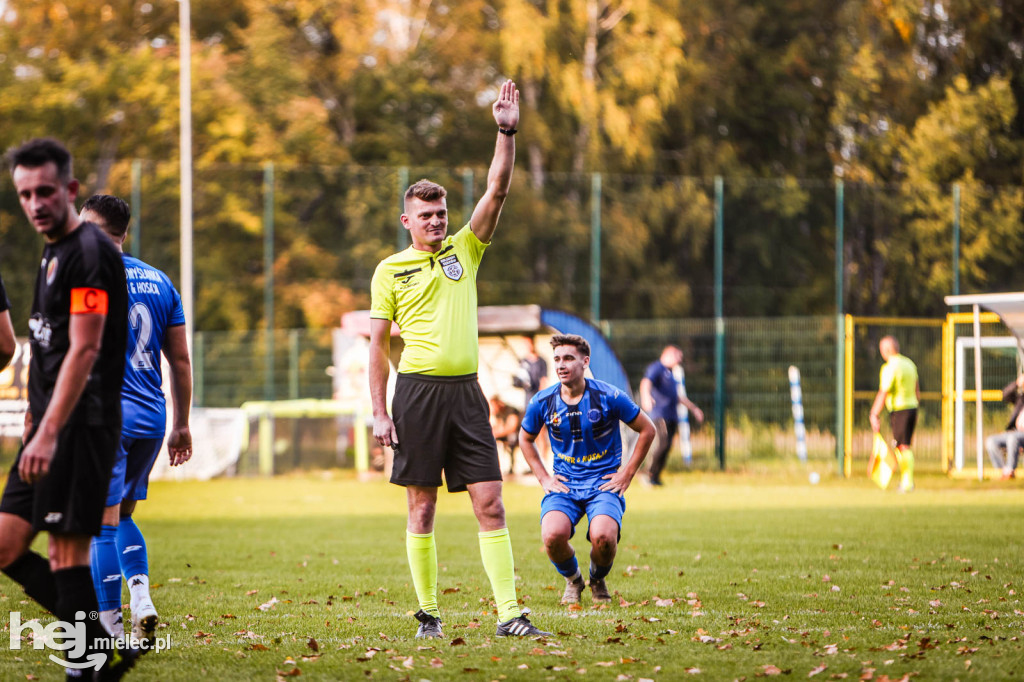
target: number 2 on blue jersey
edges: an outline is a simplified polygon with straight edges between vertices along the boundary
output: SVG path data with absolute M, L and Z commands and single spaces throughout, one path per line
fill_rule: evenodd
M 131 368 L 138 371 L 155 369 L 154 354 L 148 347 L 152 336 L 153 328 L 152 316 L 148 307 L 143 302 L 136 302 L 129 309 L 128 319 L 135 338 L 135 346 L 130 358 L 130 364 Z

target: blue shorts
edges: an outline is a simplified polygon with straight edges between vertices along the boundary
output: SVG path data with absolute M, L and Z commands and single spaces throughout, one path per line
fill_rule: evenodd
M 593 523 L 594 516 L 605 515 L 614 519 L 618 525 L 620 537 L 623 516 L 625 511 L 625 502 L 624 497 L 616 493 L 598 490 L 595 486 L 582 489 L 572 489 L 567 493 L 555 492 L 546 494 L 542 500 L 541 509 L 541 521 L 548 512 L 559 511 L 565 514 L 569 519 L 572 526 L 571 538 L 574 534 L 576 525 L 586 513 L 588 520 L 587 538 L 589 542 L 589 523 Z
M 118 505 L 125 501 L 145 500 L 147 496 L 149 475 L 161 449 L 163 438 L 136 438 L 122 435 L 111 476 L 106 503 L 107 507 Z

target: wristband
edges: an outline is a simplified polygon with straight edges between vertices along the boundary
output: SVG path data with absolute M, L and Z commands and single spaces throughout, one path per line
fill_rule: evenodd
M 514 136 L 518 132 L 516 128 L 506 129 L 499 127 L 498 130 L 499 133 L 508 136 Z

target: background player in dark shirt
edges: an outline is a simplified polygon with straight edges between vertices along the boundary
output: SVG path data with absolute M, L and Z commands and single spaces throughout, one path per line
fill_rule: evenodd
M 9 474 L 0 504 L 0 569 L 25 588 L 26 593 L 66 623 L 84 623 L 86 644 L 67 651 L 69 674 L 83 673 L 86 662 L 103 661 L 98 679 L 118 679 L 133 663 L 137 653 L 111 649 L 99 621 L 75 616 L 98 609 L 89 564 L 90 537 L 98 534 L 120 426 L 120 389 L 123 376 L 127 310 L 126 280 L 120 256 L 108 238 L 94 224 L 81 222 L 73 206 L 80 185 L 72 176 L 72 157 L 60 142 L 50 139 L 35 139 L 9 151 L 7 156 L 21 207 L 45 243 L 29 324 L 32 350 L 29 380 L 29 421 L 23 446 Z M 38 531 L 49 532 L 49 561 L 29 550 L 30 543 Z
M 648 366 L 640 385 L 641 408 L 651 416 L 657 431 L 657 445 L 651 457 L 650 470 L 650 484 L 657 486 L 662 485 L 661 475 L 678 428 L 678 405 L 682 404 L 693 414 L 698 423 L 703 423 L 704 415 L 700 408 L 678 391 L 678 387 L 672 370 L 683 362 L 683 352 L 678 346 L 670 345 L 664 348 L 658 360 Z

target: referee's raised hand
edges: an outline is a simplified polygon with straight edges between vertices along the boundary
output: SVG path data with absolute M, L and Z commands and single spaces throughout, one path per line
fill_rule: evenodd
M 492 111 L 498 127 L 505 130 L 515 130 L 519 122 L 520 115 L 519 102 L 519 93 L 513 81 L 507 80 L 501 85 L 501 90 L 498 97 L 492 106 Z

